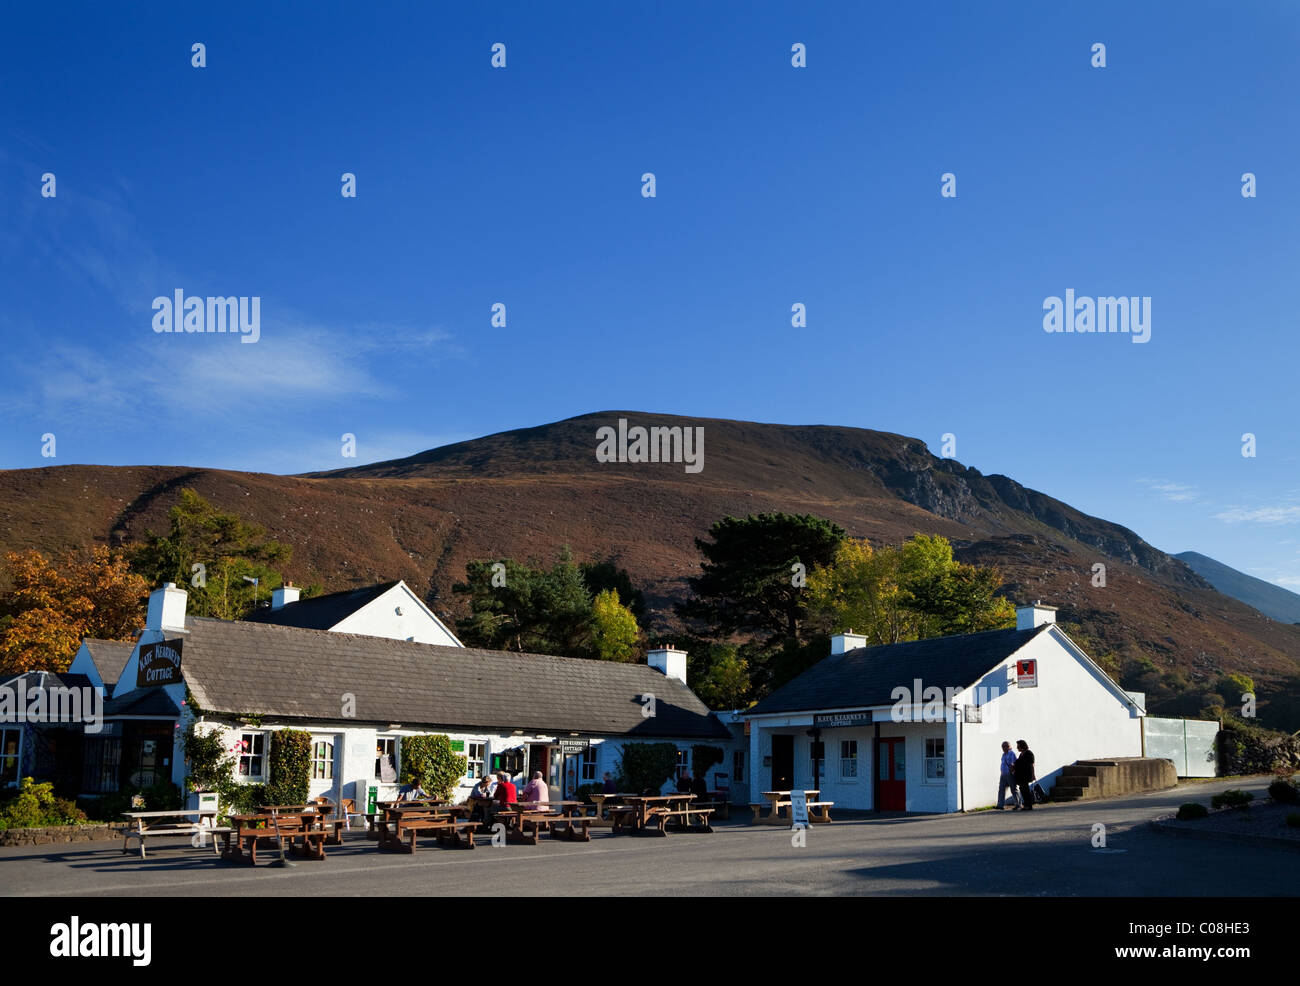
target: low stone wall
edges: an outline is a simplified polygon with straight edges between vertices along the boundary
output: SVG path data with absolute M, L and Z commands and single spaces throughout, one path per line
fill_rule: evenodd
M 1095 791 L 1095 797 L 1111 797 L 1138 792 L 1176 788 L 1178 781 L 1176 770 L 1171 761 L 1161 758 L 1118 758 L 1114 760 L 1085 760 L 1077 762 L 1081 766 L 1096 766 L 1098 770 L 1091 786 Z
M 123 828 L 122 824 L 98 823 L 97 824 L 20 828 L 0 830 L 0 847 L 25 846 L 114 840 L 122 838 Z

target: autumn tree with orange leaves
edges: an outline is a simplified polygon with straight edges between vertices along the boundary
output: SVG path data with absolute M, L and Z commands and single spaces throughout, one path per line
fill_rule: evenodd
M 9 589 L 0 595 L 0 676 L 36 670 L 66 671 L 83 638 L 130 640 L 143 625 L 148 588 L 146 580 L 131 571 L 124 555 L 99 545 L 88 559 L 70 552 L 59 565 L 36 550 L 6 553 L 4 568 Z

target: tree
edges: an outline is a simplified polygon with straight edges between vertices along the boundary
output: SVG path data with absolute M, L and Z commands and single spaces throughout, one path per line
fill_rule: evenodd
M 218 509 L 192 489 L 182 489 L 179 502 L 169 510 L 170 529 L 164 536 L 147 530 L 145 541 L 130 548 L 133 567 L 156 587 L 170 581 L 190 592 L 186 610 L 196 615 L 240 620 L 255 608 L 258 600 L 283 583 L 278 567 L 288 563 L 292 548 L 267 537 L 264 527 L 243 521 L 238 515 Z M 244 578 L 259 580 L 256 585 Z
M 693 679 L 693 689 L 703 702 L 712 709 L 740 709 L 748 707 L 751 679 L 749 663 L 738 653 L 738 648 L 730 643 L 711 646 L 707 666 L 703 673 Z
M 631 610 L 620 603 L 618 592 L 612 589 L 607 589 L 598 593 L 593 601 L 591 615 L 593 646 L 599 659 L 607 661 L 635 662 L 638 656 L 640 633 L 636 619 Z
M 5 555 L 10 590 L 0 601 L 0 673 L 11 674 L 35 670 L 66 671 L 82 640 L 87 637 L 106 639 L 131 639 L 144 622 L 148 583 L 131 571 L 123 554 L 98 545 L 86 559 L 68 553 L 60 567 L 36 550 Z
M 611 559 L 601 562 L 587 562 L 580 564 L 579 569 L 584 583 L 590 593 L 594 596 L 607 589 L 612 589 L 617 593 L 620 600 L 640 623 L 646 615 L 644 595 L 640 590 L 635 588 L 628 572 L 616 566 Z
M 806 614 L 804 575 L 816 566 L 830 564 L 846 533 L 838 525 L 813 515 L 755 514 L 742 520 L 727 516 L 710 527 L 710 542 L 696 538 L 696 545 L 704 556 L 702 576 L 688 580 L 693 596 L 676 608 L 681 617 L 709 627 L 708 633 L 717 640 L 738 633 L 763 635 L 773 646 L 783 639 L 799 639 Z
M 469 646 L 568 656 L 592 656 L 591 631 L 592 598 L 567 550 L 550 569 L 506 559 L 502 561 L 472 561 L 466 566 L 467 581 L 453 586 L 453 592 L 469 596 L 470 615 L 457 621 L 457 633 Z

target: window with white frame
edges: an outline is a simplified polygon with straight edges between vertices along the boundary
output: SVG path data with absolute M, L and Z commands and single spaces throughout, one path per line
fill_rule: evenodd
M 740 783 L 744 782 L 745 766 L 745 752 L 742 750 L 737 750 L 733 752 L 733 777 L 736 783 Z
M 373 778 L 377 780 L 389 782 L 395 782 L 397 777 L 398 761 L 398 742 L 395 736 L 377 736 L 376 753 Z M 385 777 L 385 761 L 392 777 Z
M 466 743 L 467 770 L 465 775 L 469 778 L 480 778 L 484 776 L 486 757 L 486 742 L 470 742 Z
M 332 741 L 324 740 L 315 740 L 312 745 L 311 780 L 332 780 L 333 776 L 334 754 L 334 745 Z
M 928 738 L 925 742 L 925 782 L 942 782 L 945 778 L 945 740 L 941 738 Z
M 842 740 L 840 744 L 840 775 L 843 780 L 855 780 L 858 776 L 858 747 L 857 740 Z
M 239 750 L 238 769 L 241 778 L 249 780 L 262 780 L 265 776 L 265 754 L 266 734 L 261 732 L 241 732 L 238 746 Z
M 17 784 L 20 767 L 19 756 L 21 733 L 19 729 L 11 728 L 0 729 L 0 787 Z
M 596 780 L 597 762 L 597 747 L 593 746 L 588 746 L 582 753 L 580 764 L 580 782 L 592 782 Z

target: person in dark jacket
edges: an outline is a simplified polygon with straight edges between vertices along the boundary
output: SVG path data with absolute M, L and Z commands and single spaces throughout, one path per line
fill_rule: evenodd
M 1034 764 L 1035 759 L 1025 740 L 1017 740 L 1017 748 L 1019 753 L 1014 766 L 1014 776 L 1022 797 L 1022 809 L 1026 811 L 1033 810 L 1035 801 L 1031 787 L 1036 777 Z

